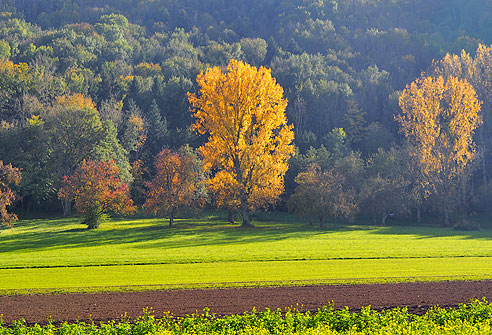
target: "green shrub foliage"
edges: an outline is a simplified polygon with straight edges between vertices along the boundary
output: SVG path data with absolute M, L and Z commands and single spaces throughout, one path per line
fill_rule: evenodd
M 118 334 L 133 335 L 156 334 L 162 335 L 183 334 L 278 334 L 388 334 L 489 334 L 492 330 L 492 305 L 484 300 L 477 300 L 467 304 L 463 304 L 456 308 L 447 308 L 433 307 L 425 314 L 421 316 L 409 313 L 406 308 L 397 308 L 378 312 L 367 306 L 358 312 L 350 312 L 348 308 L 334 309 L 333 305 L 321 308 L 316 312 L 302 312 L 294 308 L 283 311 L 279 309 L 274 311 L 267 309 L 260 312 L 254 310 L 248 313 L 219 317 L 206 309 L 200 314 L 194 314 L 183 317 L 174 317 L 168 312 L 161 318 L 157 318 L 149 311 L 145 311 L 145 315 L 134 320 L 128 319 L 119 322 L 113 321 L 97 323 L 89 322 L 63 323 L 59 325 L 50 322 L 46 325 L 27 326 L 23 320 L 7 325 L 0 323 L 0 335 L 66 335 L 70 334 L 89 335 L 114 335 Z

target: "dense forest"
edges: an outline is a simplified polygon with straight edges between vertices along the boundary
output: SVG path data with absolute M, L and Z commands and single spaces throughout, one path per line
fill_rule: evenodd
M 492 191 L 489 176 L 492 172 L 492 137 L 487 133 L 491 117 L 487 98 L 474 86 L 483 104 L 481 112 L 483 124 L 475 134 L 477 155 L 449 188 L 451 213 L 443 213 L 439 191 L 416 188 L 421 179 L 410 161 L 411 151 L 396 119 L 401 113 L 399 98 L 406 86 L 424 73 L 444 73 L 446 53 L 477 58 L 479 44 L 492 44 L 492 1 L 438 0 L 211 0 L 189 1 L 164 0 L 0 0 L 0 160 L 22 170 L 22 178 L 15 188 L 20 197 L 16 211 L 25 215 L 32 211 L 61 210 L 58 194 L 64 177 L 75 173 L 84 160 L 115 161 L 122 181 L 129 184 L 132 199 L 138 206 L 144 203 L 149 183 L 156 175 L 154 160 L 162 149 L 193 151 L 206 139 L 190 129 L 193 119 L 187 94 L 198 92 L 196 76 L 212 66 L 225 66 L 234 58 L 252 65 L 269 67 L 288 99 L 287 118 L 294 125 L 296 152 L 285 177 L 285 191 L 276 205 L 277 209 L 294 211 L 321 223 L 330 216 L 351 220 L 357 217 L 369 217 L 384 221 L 392 215 L 420 220 L 422 214 L 429 218 L 438 218 L 448 214 L 457 225 L 469 224 L 474 215 L 489 214 Z M 309 198 L 315 195 L 326 200 L 316 208 Z M 308 185 L 325 185 L 316 191 Z

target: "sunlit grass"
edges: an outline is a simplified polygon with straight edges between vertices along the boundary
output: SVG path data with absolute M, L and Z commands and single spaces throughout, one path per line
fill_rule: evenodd
M 480 231 L 465 232 L 434 226 L 396 226 L 384 227 L 361 225 L 330 224 L 321 228 L 298 222 L 292 215 L 262 215 L 263 220 L 255 222 L 256 228 L 244 229 L 228 224 L 221 218 L 205 215 L 197 219 L 178 220 L 175 228 L 169 228 L 165 220 L 156 219 L 112 220 L 96 230 L 86 230 L 76 218 L 49 220 L 23 220 L 13 229 L 0 231 L 0 291 L 96 290 L 174 287 L 281 285 L 327 283 L 467 279 L 481 279 L 492 278 L 492 229 L 486 227 Z
M 86 292 L 101 291 L 112 291 L 212 287 L 272 286 L 330 284 L 367 283 L 455 280 L 474 280 L 492 278 L 492 258 L 469 257 L 465 258 L 383 259 L 327 260 L 243 262 L 134 265 L 46 268 L 6 269 L 0 270 L 0 292 L 13 293 L 82 291 Z

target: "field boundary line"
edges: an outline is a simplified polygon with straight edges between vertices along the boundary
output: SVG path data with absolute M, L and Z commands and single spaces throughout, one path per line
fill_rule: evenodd
M 454 255 L 449 256 L 422 256 L 382 257 L 340 257 L 318 258 L 304 259 L 306 258 L 282 259 L 272 259 L 250 260 L 225 260 L 198 262 L 200 261 L 178 262 L 146 262 L 124 263 L 112 263 L 92 264 L 46 265 L 8 266 L 0 266 L 0 270 L 33 269 L 67 268 L 105 267 L 128 266 L 166 265 L 204 264 L 248 263 L 252 263 L 256 262 L 260 263 L 265 262 L 299 262 L 322 261 L 362 260 L 393 260 L 416 259 L 443 259 L 466 258 L 492 258 L 492 255 Z

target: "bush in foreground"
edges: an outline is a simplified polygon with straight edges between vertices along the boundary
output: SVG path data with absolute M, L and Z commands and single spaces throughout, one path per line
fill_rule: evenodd
M 150 313 L 146 312 L 144 316 L 134 320 L 103 322 L 99 324 L 79 322 L 74 324 L 64 323 L 58 326 L 51 323 L 45 326 L 27 326 L 24 321 L 18 321 L 10 325 L 3 325 L 0 320 L 0 335 L 29 334 L 51 334 L 55 335 L 76 334 L 80 335 L 89 334 L 136 334 L 157 334 L 161 335 L 174 334 L 488 334 L 492 333 L 492 305 L 484 300 L 477 300 L 467 305 L 463 304 L 456 309 L 435 307 L 431 309 L 423 316 L 418 316 L 410 313 L 405 309 L 398 308 L 379 312 L 367 307 L 356 313 L 352 313 L 347 309 L 335 310 L 332 306 L 320 308 L 316 313 L 288 310 L 284 313 L 280 310 L 272 311 L 267 309 L 262 312 L 253 311 L 249 313 L 220 317 L 210 313 L 207 309 L 201 314 L 175 318 L 170 314 L 165 314 L 163 318 L 157 319 Z

